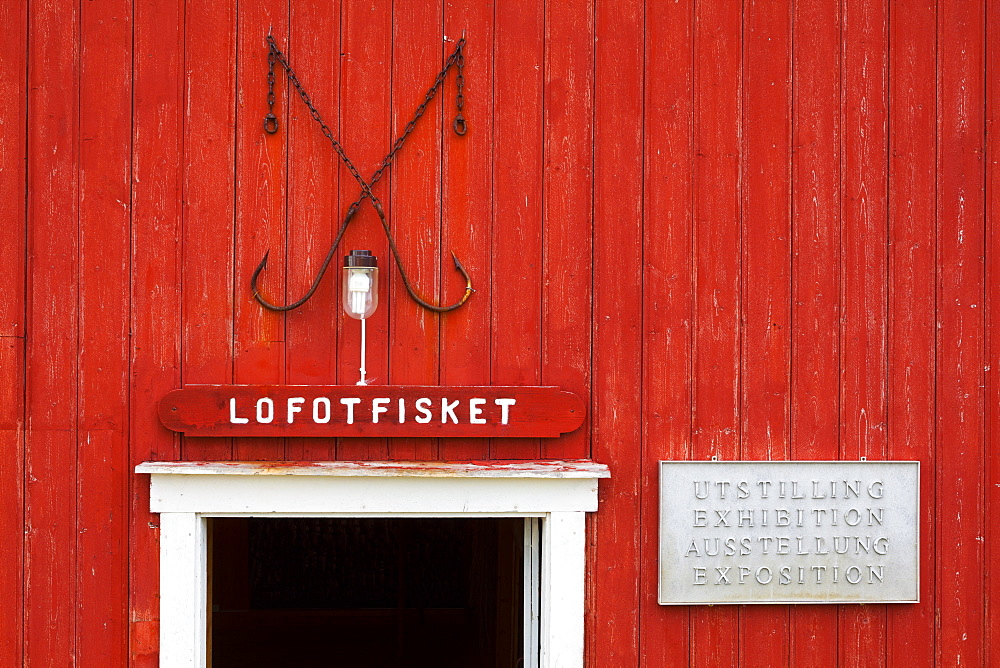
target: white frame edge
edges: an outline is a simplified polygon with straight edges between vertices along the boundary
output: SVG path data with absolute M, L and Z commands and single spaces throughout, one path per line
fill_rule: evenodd
M 589 462 L 551 462 L 501 465 L 493 476 L 488 466 L 437 463 L 429 474 L 427 467 L 391 463 L 351 462 L 277 466 L 265 463 L 241 463 L 234 467 L 202 462 L 147 463 L 136 466 L 136 472 L 151 474 L 151 511 L 160 513 L 160 665 L 165 668 L 203 668 L 207 662 L 207 518 L 223 516 L 479 517 L 533 517 L 542 519 L 540 668 L 583 668 L 586 560 L 585 513 L 597 510 L 597 478 L 610 477 L 606 466 Z

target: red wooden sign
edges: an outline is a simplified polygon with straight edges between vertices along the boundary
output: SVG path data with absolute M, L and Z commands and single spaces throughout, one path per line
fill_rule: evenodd
M 167 428 L 194 436 L 309 437 L 555 437 L 574 430 L 582 424 L 585 413 L 584 404 L 577 395 L 552 386 L 526 387 L 496 386 L 398 386 L 194 385 L 169 392 L 159 403 L 159 418 Z

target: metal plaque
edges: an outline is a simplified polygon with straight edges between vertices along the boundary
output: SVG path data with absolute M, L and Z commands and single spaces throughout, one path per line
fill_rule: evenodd
M 723 462 L 661 461 L 660 466 L 659 604 L 916 603 L 919 599 L 919 462 L 885 461 L 766 462 L 752 461 Z

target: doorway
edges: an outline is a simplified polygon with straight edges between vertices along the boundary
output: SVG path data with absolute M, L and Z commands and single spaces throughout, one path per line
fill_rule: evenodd
M 146 462 L 136 467 L 137 473 L 150 475 L 150 511 L 159 514 L 160 558 L 160 615 L 159 656 L 162 668 L 202 668 L 208 665 L 211 631 L 209 621 L 209 525 L 217 518 L 249 518 L 354 517 L 364 519 L 394 518 L 517 519 L 524 522 L 525 549 L 525 571 L 538 577 L 525 585 L 524 606 L 526 610 L 525 647 L 534 648 L 525 657 L 525 668 L 583 668 L 586 567 L 586 513 L 598 510 L 597 479 L 609 477 L 607 466 L 590 461 L 564 462 L 317 462 L 276 464 L 272 462 L 183 462 Z
M 219 517 L 208 520 L 209 570 L 208 595 L 209 665 L 215 668 L 291 665 L 314 666 L 514 668 L 535 663 L 524 661 L 526 590 L 528 615 L 532 615 L 532 581 L 537 587 L 539 555 L 533 554 L 531 532 L 538 521 L 523 518 Z

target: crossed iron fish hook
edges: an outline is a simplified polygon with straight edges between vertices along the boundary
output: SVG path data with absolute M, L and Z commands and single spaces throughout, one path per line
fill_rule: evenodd
M 251 276 L 250 284 L 254 298 L 267 309 L 280 312 L 292 310 L 302 305 L 312 297 L 329 267 L 347 227 L 366 198 L 370 200 L 378 215 L 401 279 L 408 294 L 418 305 L 433 312 L 443 313 L 457 309 L 465 303 L 474 291 L 471 278 L 453 251 L 452 256 L 457 271 L 464 277 L 466 284 L 463 296 L 455 303 L 445 306 L 431 304 L 417 294 L 406 273 L 380 200 L 370 189 L 376 184 L 390 164 L 441 85 L 449 69 L 457 63 L 459 75 L 458 112 L 454 127 L 456 134 L 465 135 L 466 122 L 462 114 L 462 68 L 464 64 L 463 48 L 465 44 L 464 34 L 426 95 L 424 100 L 371 179 L 367 181 L 362 177 L 326 124 L 275 42 L 269 29 L 267 40 L 269 47 L 268 99 L 271 110 L 265 118 L 264 129 L 271 135 L 278 131 L 278 123 L 273 111 L 274 64 L 279 64 L 284 68 L 290 81 L 340 158 L 361 187 L 361 196 L 351 204 L 332 244 L 318 272 L 305 295 L 298 300 L 286 305 L 275 304 L 262 295 L 258 287 L 259 276 L 266 267 L 269 255 L 268 250 Z

